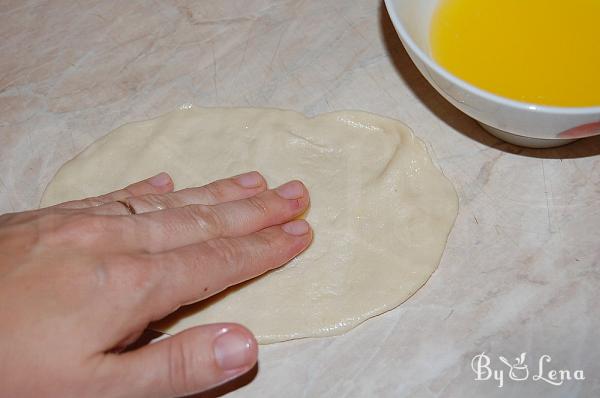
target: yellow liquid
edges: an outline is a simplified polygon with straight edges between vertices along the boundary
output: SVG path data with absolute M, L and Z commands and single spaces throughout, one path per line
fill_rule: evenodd
M 441 0 L 432 20 L 431 37 L 431 48 L 434 59 L 445 68 L 458 77 L 480 88 L 498 95 L 529 103 L 559 106 L 600 106 L 600 0 Z

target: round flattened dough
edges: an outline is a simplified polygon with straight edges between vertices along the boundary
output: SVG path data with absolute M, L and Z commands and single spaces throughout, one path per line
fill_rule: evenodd
M 69 200 L 102 194 L 162 171 L 170 172 L 178 189 L 206 183 L 250 170 L 260 170 L 272 188 L 293 178 L 302 179 L 311 193 L 311 207 L 306 216 L 314 230 L 314 241 L 309 249 L 285 266 L 237 287 L 231 288 L 207 301 L 185 307 L 155 326 L 159 330 L 172 334 L 194 325 L 224 321 L 239 322 L 249 327 L 263 344 L 305 337 L 341 334 L 369 318 L 398 306 L 423 285 L 437 267 L 458 210 L 457 196 L 452 185 L 433 164 L 422 142 L 403 124 L 397 121 L 362 112 L 337 112 L 310 118 L 296 112 L 267 109 L 192 108 L 173 112 L 152 120 L 125 125 L 99 140 L 62 167 L 46 190 L 41 205 L 45 206 Z

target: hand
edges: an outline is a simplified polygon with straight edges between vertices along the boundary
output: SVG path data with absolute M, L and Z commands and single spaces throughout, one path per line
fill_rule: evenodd
M 312 235 L 305 220 L 293 220 L 307 209 L 310 196 L 301 182 L 294 181 L 269 191 L 260 173 L 252 172 L 204 186 L 174 192 L 172 179 L 164 173 L 104 196 L 65 203 L 49 208 L 0 216 L 0 396 L 12 397 L 174 397 L 201 392 L 247 372 L 257 362 L 257 344 L 251 332 L 237 324 L 213 324 L 191 328 L 174 336 L 132 351 L 121 352 L 123 348 L 137 339 L 150 322 L 161 319 L 181 306 L 207 298 L 230 286 L 257 276 L 286 263 L 309 245 Z

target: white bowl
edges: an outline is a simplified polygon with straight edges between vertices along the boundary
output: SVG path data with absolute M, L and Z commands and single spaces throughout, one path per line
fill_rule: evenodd
M 539 148 L 560 146 L 581 138 L 600 134 L 600 106 L 590 107 L 564 107 L 546 106 L 521 102 L 502 97 L 478 88 L 458 78 L 446 70 L 432 59 L 430 48 L 430 22 L 439 0 L 385 0 L 386 7 L 396 30 L 409 55 L 420 71 L 433 87 L 453 105 L 476 120 L 492 134 L 508 142 L 522 146 Z

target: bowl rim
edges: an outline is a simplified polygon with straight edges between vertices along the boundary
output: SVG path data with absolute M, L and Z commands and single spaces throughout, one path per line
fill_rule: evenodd
M 397 32 L 404 44 L 408 46 L 427 66 L 454 84 L 465 90 L 476 94 L 490 101 L 498 103 L 505 106 L 543 113 L 569 115 L 588 115 L 596 113 L 600 113 L 600 106 L 574 107 L 542 105 L 524 102 L 507 98 L 477 87 L 456 76 L 444 68 L 418 46 L 401 22 L 393 4 L 395 0 L 384 0 L 387 11 Z

